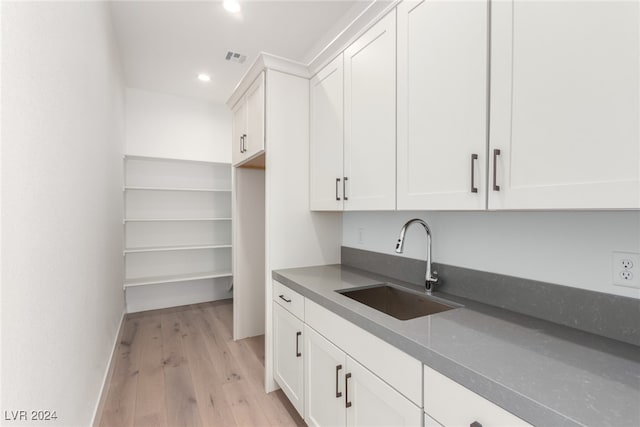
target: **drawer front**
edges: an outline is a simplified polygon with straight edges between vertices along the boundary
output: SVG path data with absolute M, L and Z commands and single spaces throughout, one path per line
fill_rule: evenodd
M 305 322 L 350 356 L 394 388 L 420 408 L 422 400 L 422 363 L 400 350 L 350 322 L 308 299 L 305 302 Z
M 282 284 L 274 280 L 273 283 L 273 300 L 295 316 L 304 321 L 304 297 L 298 293 L 294 291 Z
M 472 423 L 477 423 L 483 427 L 522 427 L 531 425 L 507 411 L 461 385 L 425 365 L 424 370 L 424 409 L 428 416 L 444 426 L 461 426 L 478 425 Z

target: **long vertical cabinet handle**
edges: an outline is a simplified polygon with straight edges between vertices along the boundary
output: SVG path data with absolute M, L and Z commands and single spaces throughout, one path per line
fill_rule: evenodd
M 339 382 L 339 372 L 342 368 L 342 365 L 340 364 L 336 366 L 335 384 L 336 390 L 336 398 L 340 398 L 342 396 L 342 392 L 339 391 L 338 380 Z
M 478 154 L 471 154 L 471 192 L 474 193 L 478 193 L 478 189 L 475 185 L 475 163 L 478 159 Z
M 243 135 L 239 138 L 240 146 L 239 144 L 240 152 L 241 153 L 243 153 L 243 145 L 244 135 Z
M 339 189 L 341 178 L 336 178 L 336 186 L 335 190 L 336 194 L 336 200 L 338 201 L 342 200 L 341 199 L 339 195 Z
M 347 186 L 348 177 L 344 177 L 343 180 L 343 197 L 346 202 L 348 199 L 347 194 L 347 190 L 346 186 Z
M 500 191 L 500 187 L 497 183 L 497 158 L 501 153 L 500 149 L 494 149 L 493 152 L 493 190 L 496 191 Z
M 352 375 L 351 373 L 347 373 L 345 376 L 345 408 L 348 408 L 352 406 L 352 402 L 349 401 L 348 392 L 348 381 L 351 377 Z
M 247 135 L 245 134 L 243 134 L 243 138 L 242 143 L 243 151 L 242 151 L 243 153 L 247 151 L 246 147 L 246 143 Z
M 299 350 L 299 338 L 302 334 L 302 332 L 296 332 L 296 357 L 301 357 L 302 355 L 300 351 Z

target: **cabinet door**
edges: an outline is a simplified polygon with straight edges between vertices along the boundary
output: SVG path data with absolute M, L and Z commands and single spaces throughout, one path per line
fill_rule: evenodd
M 321 70 L 310 82 L 310 210 L 342 210 L 343 173 L 343 59 L 342 54 Z
M 304 410 L 303 357 L 302 353 L 304 344 L 303 339 L 303 322 L 294 316 L 278 304 L 273 304 L 274 356 L 274 375 L 275 379 L 298 412 L 304 417 Z
M 306 386 L 305 395 L 305 420 L 308 425 L 317 427 L 326 426 L 344 426 L 346 419 L 345 409 L 344 381 L 346 365 L 346 354 L 312 329 L 305 325 L 305 382 Z
M 639 3 L 635 1 L 582 2 L 570 1 L 534 2 L 517 0 L 492 3 L 492 29 L 490 177 L 489 209 L 619 208 L 640 208 L 640 63 L 637 58 L 640 47 Z
M 393 10 L 344 51 L 345 128 L 344 167 L 345 182 L 344 206 L 345 210 L 395 210 L 396 152 L 395 129 L 396 119 L 396 14 Z
M 347 367 L 345 379 L 345 402 L 347 407 L 347 426 L 421 426 L 422 420 L 422 410 L 357 362 L 347 356 Z
M 232 112 L 233 116 L 232 139 L 232 162 L 234 166 L 244 159 L 244 155 L 245 147 L 244 147 L 247 130 L 247 105 L 243 98 L 235 106 Z
M 405 210 L 415 209 L 468 210 L 486 209 L 487 94 L 488 4 L 486 0 L 454 2 L 432 1 L 404 1 L 398 7 L 398 83 L 397 208 Z
M 246 151 L 244 154 L 247 159 L 254 157 L 264 152 L 265 148 L 265 72 L 262 72 L 248 89 L 246 94 L 247 112 L 247 134 Z

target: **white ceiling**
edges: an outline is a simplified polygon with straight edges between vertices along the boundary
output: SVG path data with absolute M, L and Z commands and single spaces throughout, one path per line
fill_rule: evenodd
M 126 86 L 160 92 L 207 99 L 221 103 L 225 102 L 242 76 L 261 51 L 306 63 L 372 1 L 279 1 L 239 0 L 243 10 L 237 15 L 227 12 L 220 1 L 187 2 L 183 1 L 120 1 L 111 3 L 115 30 L 124 69 Z M 242 64 L 226 61 L 225 57 L 228 50 L 247 55 L 247 60 Z M 209 73 L 212 78 L 210 83 L 199 82 L 196 77 L 198 73 Z

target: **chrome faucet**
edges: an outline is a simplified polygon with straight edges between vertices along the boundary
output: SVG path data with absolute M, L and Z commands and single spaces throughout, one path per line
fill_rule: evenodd
M 420 219 L 416 218 L 410 220 L 403 225 L 396 246 L 396 253 L 403 253 L 404 240 L 406 231 L 409 226 L 414 223 L 417 223 L 423 226 L 427 235 L 427 245 L 426 262 L 427 262 L 425 283 L 426 293 L 430 295 L 432 293 L 434 285 L 438 282 L 437 272 L 432 271 L 431 248 L 431 244 L 432 238 L 430 229 L 427 223 Z

